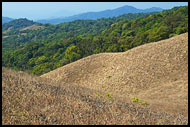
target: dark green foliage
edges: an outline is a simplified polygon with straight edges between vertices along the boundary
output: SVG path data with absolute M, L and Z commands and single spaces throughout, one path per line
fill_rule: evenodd
M 107 52 L 122 52 L 143 44 L 157 41 L 171 37 L 188 31 L 188 7 L 186 6 L 184 7 L 176 7 L 172 9 L 163 11 L 159 13 L 152 14 L 142 18 L 138 18 L 130 21 L 131 20 L 126 19 L 121 16 L 113 18 L 104 18 L 96 20 L 79 20 L 68 23 L 61 24 L 57 25 L 50 25 L 46 24 L 45 28 L 43 29 L 29 31 L 25 37 L 13 38 L 3 39 L 3 50 L 7 49 L 11 52 L 3 52 L 2 65 L 7 67 L 11 67 L 15 69 L 25 70 L 29 70 L 34 74 L 40 75 L 44 73 L 62 66 L 79 59 L 96 53 Z M 17 50 L 12 51 L 11 47 Z M 8 44 L 4 43 L 8 41 Z M 4 46 L 8 46 L 5 49 Z
M 27 18 L 19 18 L 21 19 L 16 19 L 11 21 L 7 23 L 4 23 L 2 26 L 2 31 L 8 30 L 10 27 L 13 31 L 14 30 L 22 28 L 33 25 L 34 24 L 36 23 L 30 20 L 25 19 Z
M 71 22 L 55 25 L 36 23 L 35 24 L 36 25 L 43 26 L 44 28 L 43 29 L 33 30 L 28 30 L 30 29 L 24 30 L 20 30 L 20 29 L 34 24 L 33 22 L 26 19 L 17 19 L 3 25 L 3 30 L 7 30 L 8 28 L 12 27 L 10 31 L 7 31 L 7 33 L 3 33 L 3 40 L 2 42 L 3 52 L 9 51 L 17 49 L 22 48 L 25 43 L 33 42 L 35 41 L 39 43 L 46 43 L 58 41 L 71 38 L 71 37 L 78 36 L 83 37 L 87 36 L 91 34 L 96 35 L 100 33 L 112 24 L 116 22 L 122 21 L 127 19 L 132 20 L 140 17 L 144 17 L 154 13 L 138 13 L 136 14 L 127 14 L 112 18 L 103 18 L 96 20 L 78 20 Z M 22 35 L 25 34 L 27 35 Z

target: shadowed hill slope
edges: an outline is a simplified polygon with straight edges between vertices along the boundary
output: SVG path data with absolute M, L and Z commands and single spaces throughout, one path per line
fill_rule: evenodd
M 143 100 L 145 100 L 155 109 L 161 110 L 166 112 L 175 113 L 182 113 L 187 115 L 188 101 L 188 32 L 168 39 L 157 42 L 146 44 L 135 48 L 123 53 L 106 53 L 96 54 L 82 59 L 67 65 L 45 74 L 40 77 L 49 78 L 58 81 L 65 84 L 70 84 L 77 85 L 96 90 L 104 91 L 105 92 L 109 92 L 114 95 L 128 99 L 135 96 Z
M 144 124 L 187 124 L 187 118 L 182 113 L 181 115 L 169 114 L 164 112 L 152 110 L 148 105 L 140 105 L 131 101 L 123 100 L 115 96 L 108 96 L 104 93 L 100 91 L 92 90 L 84 87 L 67 84 L 60 84 L 54 81 L 38 77 L 31 76 L 25 73 L 6 69 L 3 68 L 2 79 L 2 125 L 21 125 L 25 124 L 34 125 L 62 124 L 64 125 L 67 124 L 73 125 L 76 124 L 123 124 L 127 125 Z

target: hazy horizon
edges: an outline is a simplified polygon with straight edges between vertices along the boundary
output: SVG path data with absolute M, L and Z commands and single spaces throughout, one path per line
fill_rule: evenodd
M 138 9 L 145 9 L 153 7 L 159 7 L 163 9 L 170 9 L 174 7 L 175 6 L 184 6 L 188 5 L 188 2 L 2 2 L 2 16 L 16 19 L 21 18 L 26 18 L 32 20 L 48 19 L 52 18 L 65 17 L 87 12 L 97 12 L 106 10 L 110 9 L 114 9 L 127 5 L 132 6 Z

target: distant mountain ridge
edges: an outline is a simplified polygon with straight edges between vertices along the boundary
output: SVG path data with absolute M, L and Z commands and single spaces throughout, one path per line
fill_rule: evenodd
M 5 17 L 2 16 L 2 24 L 10 22 L 10 21 L 15 20 L 13 18 Z
M 138 9 L 134 7 L 126 5 L 127 6 L 125 6 L 111 10 L 106 10 L 98 12 L 89 12 L 83 13 L 76 15 L 63 18 L 57 18 L 49 20 L 38 20 L 35 22 L 46 23 L 55 24 L 59 24 L 64 22 L 68 22 L 80 19 L 88 19 L 95 20 L 99 18 L 109 18 L 118 16 L 123 14 L 134 13 L 140 13 L 155 12 L 159 12 L 163 10 L 163 9 L 158 7 L 154 7 L 146 9 Z

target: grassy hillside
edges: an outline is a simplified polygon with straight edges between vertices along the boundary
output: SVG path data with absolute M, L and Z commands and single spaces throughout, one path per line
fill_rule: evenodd
M 2 82 L 3 80 L 2 89 L 2 124 L 5 125 L 55 125 L 59 124 L 66 125 L 74 125 L 76 124 L 87 125 L 91 124 L 95 125 L 102 124 L 122 124 L 126 125 L 143 124 L 187 124 L 187 118 L 182 115 L 180 116 L 172 115 L 164 112 L 160 112 L 150 109 L 148 106 L 136 104 L 129 101 L 120 100 L 114 96 L 114 102 L 106 94 L 99 91 L 93 91 L 89 89 L 72 85 L 64 84 L 59 84 L 50 80 L 46 81 L 44 79 L 37 77 L 33 77 L 27 74 L 23 73 L 19 73 L 11 70 L 3 69 Z M 103 99 L 100 95 L 104 95 Z
M 179 113 L 183 113 L 187 115 L 188 99 L 187 100 L 188 92 L 188 32 L 171 38 L 169 39 L 140 46 L 123 53 L 103 53 L 90 56 L 64 66 L 43 75 L 40 77 L 44 77 L 67 84 L 72 84 L 81 86 L 97 90 L 108 92 L 112 95 L 123 97 L 129 99 L 133 97 L 137 97 L 141 100 L 145 100 L 153 107 L 155 106 L 161 110 L 166 112 Z
M 90 56 L 38 77 L 29 75 L 24 72 L 18 72 L 4 68 L 2 70 L 2 124 L 5 125 L 13 124 L 17 125 L 24 124 L 36 125 L 38 124 L 43 125 L 68 124 L 72 125 L 79 124 L 93 124 L 97 125 L 102 124 L 113 124 L 136 125 L 136 124 L 149 125 L 166 125 L 187 124 L 188 116 L 187 112 L 188 98 L 187 100 L 188 92 L 188 56 L 188 33 L 171 38 L 171 39 L 149 44 L 146 44 L 123 53 L 104 53 Z M 133 90 L 126 88 L 133 88 Z

